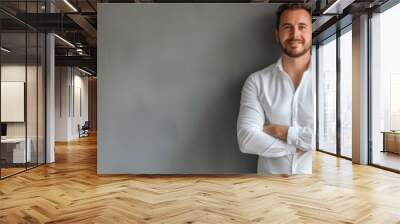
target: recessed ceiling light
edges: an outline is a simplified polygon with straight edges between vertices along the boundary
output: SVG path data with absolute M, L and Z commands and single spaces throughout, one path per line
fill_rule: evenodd
M 344 9 L 354 2 L 354 0 L 335 0 L 329 7 L 324 10 L 322 14 L 342 14 Z
M 88 76 L 92 76 L 92 74 L 87 71 L 82 69 L 78 67 L 78 71 L 79 70 L 84 73 L 90 75 Z
M 4 47 L 1 47 L 1 51 L 3 51 L 7 53 L 10 53 L 12 51 Z
M 70 42 L 60 36 L 56 34 L 53 35 L 65 43 L 73 48 L 75 48 L 75 45 L 74 45 Z
M 78 10 L 69 2 L 67 1 L 69 0 L 64 0 L 64 1 L 74 12 L 78 12 Z

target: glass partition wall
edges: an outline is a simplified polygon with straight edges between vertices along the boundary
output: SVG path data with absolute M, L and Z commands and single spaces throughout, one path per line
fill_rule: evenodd
M 0 179 L 4 178 L 37 166 L 41 164 L 45 163 L 45 60 L 46 56 L 45 51 L 45 34 L 1 11 L 0 12 L 0 40 L 1 52 L 0 61 L 1 71 L 0 75 L 1 87 L 0 109 L 1 129 L 0 160 Z M 17 5 L 26 12 L 34 12 L 39 9 L 39 1 L 29 3 L 21 1 Z

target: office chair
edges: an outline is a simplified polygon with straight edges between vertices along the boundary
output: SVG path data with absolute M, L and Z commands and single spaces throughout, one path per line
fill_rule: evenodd
M 79 138 L 82 137 L 87 137 L 89 135 L 88 132 L 90 128 L 89 121 L 85 121 L 84 125 L 80 127 L 79 123 L 78 126 L 79 134 Z

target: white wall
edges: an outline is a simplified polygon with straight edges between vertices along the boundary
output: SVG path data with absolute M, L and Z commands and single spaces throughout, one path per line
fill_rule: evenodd
M 7 65 L 2 65 L 1 68 L 1 81 L 18 81 L 25 82 L 26 69 L 25 64 L 23 65 L 14 64 L 11 64 Z M 24 122 L 10 122 L 12 123 L 7 123 L 7 137 L 25 137 L 25 126 L 26 126 Z M 33 68 L 28 66 L 28 70 L 28 74 L 32 74 L 29 71 Z M 3 111 L 6 108 L 2 108 Z
M 28 75 L 29 85 L 36 85 L 36 81 L 31 81 L 34 79 L 29 76 L 33 75 L 36 76 L 36 66 L 29 66 L 25 67 L 25 65 L 11 64 L 6 65 L 2 65 L 1 70 L 1 81 L 6 82 L 11 82 L 15 81 L 20 82 L 26 82 L 26 74 Z M 7 137 L 25 137 L 25 122 L 7 122 Z M 30 106 L 27 116 L 28 116 L 28 129 L 32 127 L 32 128 L 36 130 L 36 125 L 31 123 L 33 120 L 36 124 L 36 113 L 31 113 L 31 111 L 36 111 L 36 100 L 35 103 L 27 106 Z M 28 95 L 27 103 L 29 104 L 34 101 L 32 97 L 36 99 L 36 88 L 28 88 L 27 97 Z M 30 132 L 32 131 L 28 130 L 28 137 Z M 2 108 L 3 111 L 7 108 Z M 34 92 L 30 92 L 31 89 Z
M 69 126 L 68 122 L 69 112 L 68 110 L 69 106 L 69 96 L 68 96 L 70 80 L 69 71 L 67 67 L 56 67 L 55 70 L 55 141 L 67 141 L 68 139 Z
M 84 122 L 88 120 L 88 78 L 81 72 L 75 68 L 69 67 L 56 67 L 55 94 L 55 121 L 56 125 L 55 130 L 55 141 L 67 141 L 79 138 L 78 128 L 78 124 L 83 125 Z M 79 106 L 81 104 L 81 111 L 80 113 Z
M 77 128 L 78 124 L 83 125 L 85 121 L 88 121 L 88 77 L 86 76 L 83 77 L 79 71 L 78 76 L 76 73 L 77 70 L 75 70 L 74 81 L 73 86 L 74 84 L 74 90 L 75 90 L 73 98 L 75 100 L 74 104 L 74 108 L 72 108 L 72 126 L 71 135 L 75 138 L 79 137 L 78 129 Z

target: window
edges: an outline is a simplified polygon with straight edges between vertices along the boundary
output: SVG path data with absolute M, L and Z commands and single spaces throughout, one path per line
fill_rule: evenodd
M 397 5 L 379 14 L 374 15 L 371 19 L 372 38 L 371 51 L 371 96 L 370 100 L 371 108 L 370 115 L 371 123 L 372 152 L 371 156 L 373 164 L 393 169 L 400 170 L 400 100 L 400 69 L 398 55 L 400 51 L 400 46 L 398 43 L 398 39 L 400 32 L 397 28 L 400 20 L 400 5 Z
M 318 147 L 320 150 L 336 154 L 336 75 L 336 37 L 334 36 L 329 42 L 329 40 L 319 46 L 318 51 L 318 124 Z
M 351 25 L 342 32 L 344 32 L 340 37 L 340 123 L 340 144 L 341 144 L 340 148 L 341 156 L 352 158 L 352 38 Z

